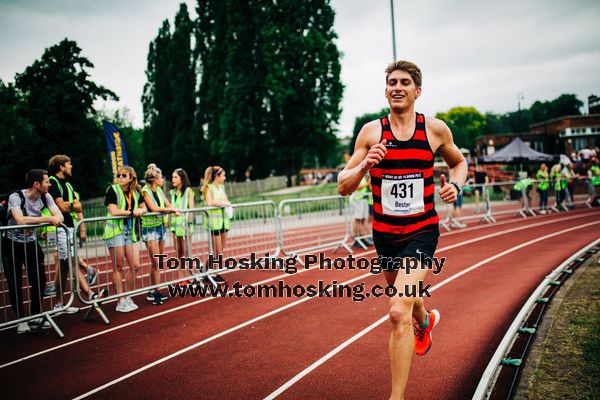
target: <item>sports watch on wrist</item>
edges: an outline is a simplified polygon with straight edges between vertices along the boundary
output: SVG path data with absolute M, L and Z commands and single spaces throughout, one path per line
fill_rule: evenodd
M 457 192 L 457 194 L 460 193 L 461 189 L 461 187 L 455 182 L 450 182 L 450 184 L 451 184 L 456 188 Z

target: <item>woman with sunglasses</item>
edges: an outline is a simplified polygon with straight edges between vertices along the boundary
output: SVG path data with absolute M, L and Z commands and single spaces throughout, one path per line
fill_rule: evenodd
M 220 207 L 220 209 L 208 211 L 209 218 L 204 224 L 211 232 L 213 251 L 214 257 L 222 256 L 226 244 L 227 236 L 230 226 L 230 220 L 231 216 L 227 213 L 225 207 L 230 207 L 231 205 L 225 192 L 224 183 L 226 179 L 226 174 L 224 169 L 218 166 L 207 167 L 205 171 L 203 183 L 201 190 L 205 204 L 210 207 Z M 212 276 L 216 282 L 220 284 L 225 283 L 225 280 L 219 275 Z
M 190 181 L 186 172 L 181 168 L 177 168 L 172 175 L 172 183 L 173 189 L 170 190 L 171 204 L 177 209 L 183 211 L 194 208 L 194 193 L 191 187 Z M 169 223 L 178 258 L 188 257 L 187 250 L 187 237 L 193 234 L 193 213 L 183 213 L 180 215 L 171 217 Z M 179 278 L 185 277 L 183 269 L 179 269 Z M 190 283 L 185 281 L 180 284 Z
M 158 260 L 153 256 L 156 254 L 164 254 L 165 236 L 165 226 L 166 220 L 165 216 L 146 216 L 142 217 L 142 239 L 146 245 L 151 263 L 151 271 L 150 276 L 152 285 L 156 285 L 160 283 L 160 271 L 158 267 Z M 162 189 L 164 182 L 161 170 L 153 163 L 148 165 L 144 176 L 146 183 L 142 189 L 142 193 L 146 206 L 150 212 L 161 212 L 163 213 L 174 212 L 176 217 L 180 215 L 179 210 L 171 205 L 167 199 Z M 147 293 L 146 299 L 154 304 L 161 304 L 169 298 L 162 294 L 157 288 Z
M 111 219 L 106 222 L 103 238 L 106 242 L 113 266 L 113 281 L 117 295 L 135 289 L 136 274 L 140 268 L 140 255 L 138 247 L 133 244 L 138 241 L 135 224 L 139 224 L 139 217 L 147 211 L 142 197 L 135 170 L 131 167 L 125 166 L 117 173 L 118 184 L 111 185 L 107 190 L 105 198 L 105 204 L 108 208 L 107 216 L 124 217 L 130 218 Z M 116 307 L 117 312 L 130 312 L 136 310 L 138 307 L 129 296 L 120 298 Z M 122 277 L 126 259 L 130 267 L 125 274 L 125 289 L 123 285 Z

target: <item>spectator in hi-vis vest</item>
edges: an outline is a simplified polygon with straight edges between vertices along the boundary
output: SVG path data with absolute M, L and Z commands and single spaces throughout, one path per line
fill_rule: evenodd
M 156 254 L 164 254 L 164 250 L 166 227 L 165 229 L 166 217 L 162 216 L 146 216 L 142 217 L 142 228 L 141 233 L 142 239 L 148 250 L 151 266 L 150 276 L 152 285 L 156 285 L 160 283 L 160 271 L 158 267 L 158 260 L 153 256 Z M 171 205 L 167 199 L 162 189 L 164 182 L 162 172 L 155 164 L 151 163 L 148 166 L 144 176 L 146 183 L 142 189 L 142 193 L 147 209 L 151 212 L 159 212 L 163 213 L 174 212 L 176 217 L 180 216 L 179 210 Z M 163 294 L 157 289 L 148 292 L 146 299 L 154 304 L 161 304 L 169 298 Z
M 177 168 L 172 174 L 172 183 L 173 189 L 170 190 L 170 201 L 172 206 L 179 210 L 184 211 L 194 208 L 194 194 L 186 171 L 181 168 Z M 187 240 L 193 233 L 193 214 L 189 212 L 184 212 L 179 215 L 171 216 L 169 220 L 169 225 L 178 258 L 189 257 Z M 185 274 L 184 269 L 179 269 L 179 278 L 184 278 Z M 187 284 L 187 280 L 180 283 Z
M 120 183 L 109 186 L 106 192 L 105 203 L 108 209 L 107 216 L 124 217 L 130 218 L 111 219 L 107 220 L 103 237 L 107 245 L 113 266 L 113 282 L 117 295 L 135 289 L 136 275 L 140 268 L 140 256 L 139 249 L 134 243 L 139 241 L 136 226 L 139 222 L 139 218 L 147 211 L 142 197 L 135 170 L 131 166 L 122 167 L 117 175 Z M 129 296 L 121 296 L 115 310 L 121 312 L 130 312 L 136 310 L 138 307 Z M 125 275 L 125 287 L 123 287 L 122 277 L 125 264 L 125 259 L 130 266 Z
M 209 207 L 218 207 L 220 208 L 208 211 L 209 218 L 204 224 L 205 228 L 209 229 L 211 233 L 213 252 L 214 257 L 222 256 L 226 245 L 227 236 L 230 226 L 230 222 L 232 211 L 231 205 L 225 192 L 224 183 L 226 179 L 226 174 L 224 169 L 218 166 L 210 166 L 205 171 L 203 183 L 201 190 L 204 202 Z M 216 273 L 213 277 L 217 284 L 224 284 L 226 280 Z M 204 282 L 209 282 L 206 278 Z

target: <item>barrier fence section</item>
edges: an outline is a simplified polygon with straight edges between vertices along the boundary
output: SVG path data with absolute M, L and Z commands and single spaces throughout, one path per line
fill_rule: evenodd
M 279 228 L 279 245 L 284 255 L 293 256 L 302 253 L 306 253 L 316 250 L 328 248 L 334 248 L 334 252 L 343 246 L 349 253 L 353 252 L 346 242 L 350 239 L 350 209 L 348 200 L 340 195 L 308 198 L 283 200 L 278 206 Z M 302 264 L 303 260 L 297 260 Z M 326 225 L 322 224 L 327 221 Z
M 131 296 L 146 294 L 144 301 L 150 301 L 154 304 L 161 304 L 169 298 L 163 293 L 159 292 L 158 288 L 195 279 L 202 281 L 207 274 L 205 261 L 211 251 L 211 242 L 203 223 L 209 217 L 205 209 L 188 209 L 176 214 L 147 213 L 141 218 L 109 216 L 83 219 L 76 224 L 74 231 L 74 240 L 79 242 L 75 256 L 79 266 L 91 272 L 95 279 L 77 280 L 77 292 L 80 301 L 90 307 L 83 319 L 88 318 L 94 309 L 107 325 L 109 321 L 102 309 L 103 304 L 117 301 L 117 311 L 126 312 L 134 311 L 137 307 Z M 130 228 L 131 235 L 121 234 L 111 238 L 104 233 L 108 224 Z M 159 225 L 151 228 L 143 227 L 142 218 L 159 218 Z M 86 233 L 84 241 L 81 235 L 83 227 Z
M 261 258 L 266 262 L 270 259 L 276 258 L 280 253 L 277 213 L 277 209 L 274 201 L 260 201 L 247 203 L 233 204 L 228 207 L 211 207 L 201 208 L 207 213 L 209 220 L 207 227 L 211 232 L 206 234 L 211 236 L 213 261 L 209 267 L 209 271 L 219 273 L 227 274 L 240 267 L 239 260 L 244 259 L 248 260 L 254 255 Z M 212 225 L 212 220 L 227 220 L 228 228 L 226 225 L 227 232 L 213 232 L 212 227 L 218 228 L 220 224 Z M 210 274 L 208 279 L 212 279 Z
M 498 217 L 519 215 L 523 218 L 540 214 L 567 212 L 579 205 L 590 207 L 589 201 L 589 194 L 584 186 L 576 187 L 572 194 L 566 189 L 555 191 L 551 181 L 547 190 L 539 189 L 539 181 L 531 180 L 531 184 L 518 190 L 514 188 L 518 181 L 498 182 L 475 186 L 464 186 L 463 191 L 463 202 L 462 207 L 457 207 L 453 204 L 444 204 L 436 195 L 436 206 L 440 214 L 440 225 L 449 232 L 453 228 L 462 228 L 466 226 L 465 222 L 494 223 Z M 542 195 L 546 199 L 545 203 L 541 203 Z M 475 194 L 476 187 L 479 194 Z
M 0 322 L 0 330 L 16 326 L 19 334 L 52 327 L 60 337 L 65 337 L 52 317 L 67 311 L 74 301 L 72 258 L 73 244 L 69 228 L 62 224 L 56 227 L 48 224 L 38 225 L 17 225 L 0 227 L 0 251 L 2 261 L 0 265 L 0 283 L 2 315 Z M 56 291 L 50 292 L 51 284 L 47 288 L 46 283 L 55 283 Z

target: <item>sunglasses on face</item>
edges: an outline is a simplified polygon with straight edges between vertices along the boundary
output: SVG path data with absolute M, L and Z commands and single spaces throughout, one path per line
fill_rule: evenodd
M 116 177 L 119 178 L 128 178 L 129 175 L 127 174 L 123 174 L 124 173 L 120 174 L 117 174 Z

